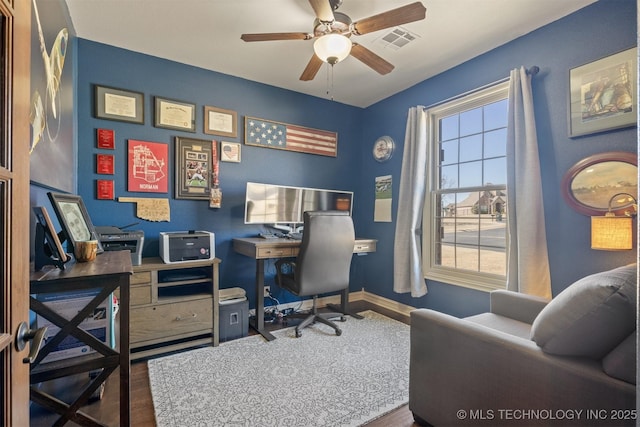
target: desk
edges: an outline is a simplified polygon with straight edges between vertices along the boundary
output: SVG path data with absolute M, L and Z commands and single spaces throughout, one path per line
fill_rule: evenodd
M 129 285 L 132 272 L 131 258 L 129 251 L 108 251 L 98 256 L 95 261 L 84 263 L 69 263 L 64 271 L 56 268 L 31 273 L 30 282 L 30 309 L 60 327 L 60 331 L 41 349 L 35 361 L 31 366 L 30 377 L 31 388 L 30 395 L 31 400 L 62 415 L 55 425 L 63 425 L 69 420 L 82 425 L 102 426 L 103 424 L 78 410 L 119 366 L 120 382 L 120 426 L 130 426 L 130 373 L 129 314 L 130 294 Z M 119 333 L 119 351 L 113 349 L 79 327 L 80 323 L 103 301 L 120 288 Z M 88 373 L 95 370 L 102 370 L 98 375 L 73 403 L 69 405 L 42 391 L 35 384 L 79 373 Z M 98 294 L 69 321 L 32 296 L 36 294 L 55 293 L 99 288 Z M 43 364 L 39 364 L 59 342 L 70 334 L 95 349 L 96 353 Z
M 273 239 L 255 238 L 235 238 L 233 241 L 233 247 L 235 251 L 241 254 L 252 258 L 256 260 L 256 312 L 255 321 L 250 325 L 255 329 L 265 338 L 270 341 L 276 339 L 273 335 L 264 329 L 264 259 L 275 259 L 293 257 L 297 257 L 301 241 L 292 239 L 280 238 Z M 356 238 L 354 246 L 354 253 L 367 253 L 376 251 L 377 240 L 371 239 Z M 347 287 L 341 294 L 341 300 L 340 311 L 344 313 L 348 313 L 348 295 L 349 291 Z

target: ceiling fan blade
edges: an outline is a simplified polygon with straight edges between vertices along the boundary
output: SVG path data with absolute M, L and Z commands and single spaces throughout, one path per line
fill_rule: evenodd
M 322 22 L 331 22 L 335 20 L 332 8 L 329 0 L 308 0 L 315 13 L 317 18 Z
M 313 54 L 305 69 L 300 77 L 300 80 L 305 81 L 309 81 L 314 79 L 317 73 L 323 64 L 324 63 L 317 55 Z
M 393 65 L 382 58 L 368 49 L 361 45 L 354 43 L 351 50 L 350 54 L 354 57 L 362 62 L 377 72 L 382 75 L 388 74 L 390 72 L 394 69 L 394 65 Z
M 288 33 L 266 33 L 244 34 L 241 35 L 241 39 L 246 42 L 267 41 L 292 40 L 307 40 L 312 38 L 313 36 L 307 33 L 297 32 L 290 32 Z
M 361 35 L 384 29 L 424 19 L 426 15 L 426 7 L 420 2 L 417 2 L 360 20 L 353 24 L 355 34 Z

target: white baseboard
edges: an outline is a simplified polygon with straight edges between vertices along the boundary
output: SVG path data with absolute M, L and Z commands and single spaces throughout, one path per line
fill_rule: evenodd
M 408 316 L 411 311 L 415 310 L 415 307 L 409 306 L 395 301 L 366 291 L 363 289 L 359 291 L 350 292 L 349 297 L 349 302 L 364 301 L 376 305 L 380 307 L 402 315 Z M 308 310 L 312 308 L 313 300 L 309 299 L 306 300 L 276 305 L 280 311 L 288 308 L 292 308 L 302 310 Z M 330 304 L 340 304 L 340 294 L 331 296 L 318 298 L 318 307 L 324 307 Z M 255 317 L 255 309 L 251 309 L 248 314 Z M 264 308 L 268 309 L 274 305 L 269 305 Z

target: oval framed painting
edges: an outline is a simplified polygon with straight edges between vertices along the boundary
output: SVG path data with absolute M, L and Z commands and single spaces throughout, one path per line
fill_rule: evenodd
M 609 204 L 611 200 L 611 210 L 619 215 L 630 209 L 635 201 L 628 194 L 637 199 L 638 183 L 637 154 L 630 152 L 608 152 L 590 156 L 578 162 L 567 171 L 562 181 L 562 193 L 567 204 L 580 213 L 589 216 L 602 216 L 609 210 Z M 615 195 L 623 195 L 612 200 Z M 627 197 L 622 196 L 627 193 Z

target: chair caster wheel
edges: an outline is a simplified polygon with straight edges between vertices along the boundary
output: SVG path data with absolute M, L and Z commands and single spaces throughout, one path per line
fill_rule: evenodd
M 340 329 L 336 329 L 336 336 L 340 336 L 342 334 L 342 330 Z
M 296 328 L 295 333 L 296 338 L 298 338 L 302 336 L 302 332 L 297 329 Z
M 339 320 L 342 322 L 346 322 L 347 319 L 346 316 L 341 316 Z

